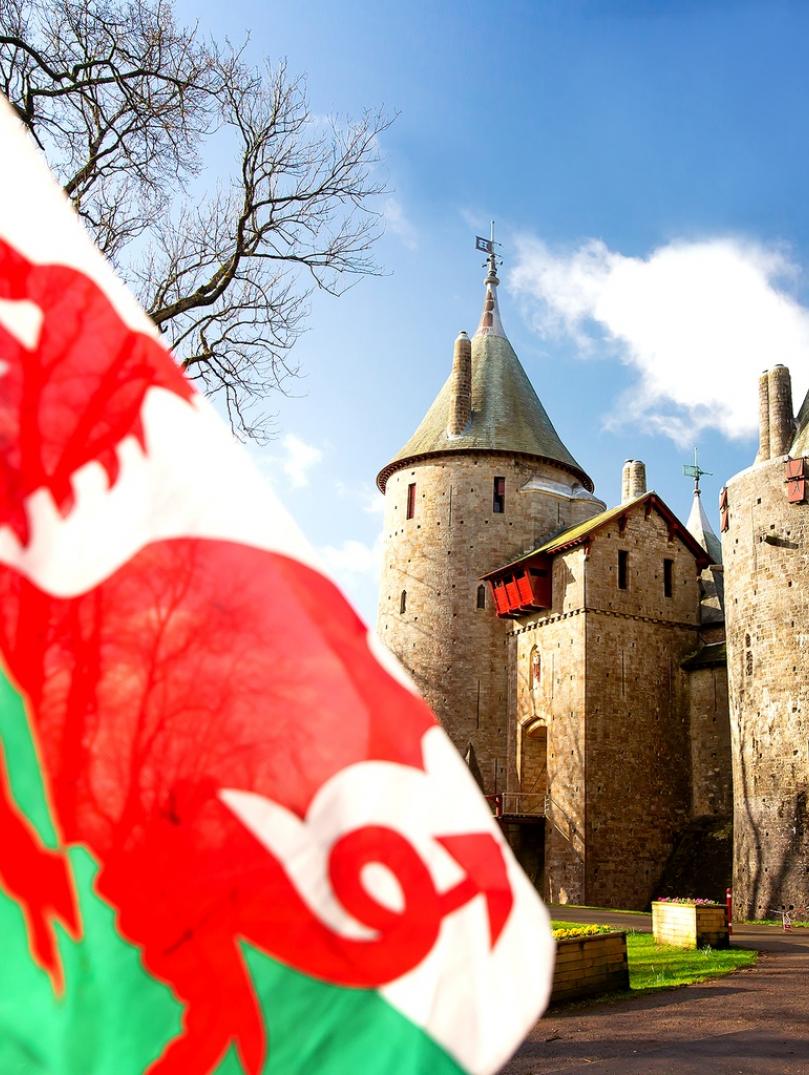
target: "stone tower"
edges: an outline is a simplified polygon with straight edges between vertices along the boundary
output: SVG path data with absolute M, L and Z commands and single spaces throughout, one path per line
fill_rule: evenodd
M 761 376 L 759 387 L 760 423 L 759 451 L 754 465 L 731 478 L 721 495 L 722 543 L 725 572 L 725 607 L 734 789 L 734 896 L 740 915 L 757 918 L 783 905 L 804 906 L 809 892 L 809 819 L 807 815 L 809 784 L 809 679 L 806 673 L 809 638 L 809 515 L 806 460 L 809 453 L 809 397 L 794 422 L 788 369 L 778 365 Z
M 380 472 L 376 482 L 385 496 L 385 547 L 378 620 L 378 634 L 409 671 L 488 795 L 504 789 L 506 768 L 507 674 L 506 623 L 491 613 L 491 598 L 480 577 L 495 566 L 536 546 L 543 538 L 591 517 L 604 507 L 592 494 L 593 484 L 560 440 L 504 332 L 498 307 L 496 257 L 490 254 L 481 322 L 471 341 L 464 332 L 457 338 L 449 377 L 410 440 Z

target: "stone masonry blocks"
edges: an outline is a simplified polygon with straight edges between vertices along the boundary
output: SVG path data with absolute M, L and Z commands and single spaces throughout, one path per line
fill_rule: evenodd
M 725 571 L 725 603 L 734 787 L 734 896 L 739 915 L 757 918 L 785 905 L 805 906 L 809 892 L 809 820 L 807 816 L 809 785 L 809 679 L 806 674 L 809 644 L 809 505 L 787 502 L 783 459 L 772 459 L 740 473 L 728 482 L 729 527 L 722 540 Z
M 462 755 L 471 744 L 486 794 L 505 790 L 507 761 L 507 624 L 494 615 L 487 589 L 484 609 L 478 609 L 477 593 L 481 575 L 535 547 L 549 534 L 587 519 L 599 509 L 598 501 L 562 498 L 522 487 L 534 477 L 570 485 L 570 475 L 560 468 L 524 457 L 472 451 L 436 456 L 395 471 L 387 481 L 384 526 L 385 545 L 378 620 L 378 634 L 409 671 Z M 494 478 L 505 477 L 505 511 L 493 512 Z M 414 517 L 407 519 L 408 486 L 416 484 Z M 402 591 L 406 593 L 404 612 L 400 612 Z

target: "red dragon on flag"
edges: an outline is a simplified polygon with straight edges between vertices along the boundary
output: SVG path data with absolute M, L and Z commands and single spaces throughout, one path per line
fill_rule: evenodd
M 81 231 L 8 108 L 0 108 L 0 142 L 14 167 L 0 174 L 0 663 L 0 937 L 0 1070 L 93 1075 L 295 1072 L 491 1072 L 503 1062 L 546 1000 L 553 955 L 545 913 L 513 859 L 462 762 L 391 656 L 376 643 L 334 585 L 318 571 L 292 521 L 260 484 L 249 460 L 178 370 L 150 325 Z

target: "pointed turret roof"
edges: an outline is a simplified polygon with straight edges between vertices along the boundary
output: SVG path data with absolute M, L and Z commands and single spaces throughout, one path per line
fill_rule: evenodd
M 796 429 L 794 438 L 788 454 L 793 458 L 809 455 L 809 391 L 803 402 L 796 419 Z
M 377 483 L 383 492 L 388 478 L 394 471 L 426 456 L 463 451 L 484 451 L 526 455 L 555 464 L 570 472 L 591 493 L 594 484 L 563 444 L 505 334 L 499 312 L 496 289 L 499 283 L 493 253 L 489 259 L 489 271 L 485 279 L 485 294 L 481 322 L 472 340 L 472 408 L 469 422 L 461 434 L 450 437 L 447 430 L 451 399 L 451 376 L 447 379 L 413 436 L 378 475 Z
M 686 525 L 687 530 L 710 556 L 712 564 L 722 564 L 722 558 L 721 543 L 714 531 L 702 504 L 700 490 L 697 485 L 694 492 L 691 510 Z

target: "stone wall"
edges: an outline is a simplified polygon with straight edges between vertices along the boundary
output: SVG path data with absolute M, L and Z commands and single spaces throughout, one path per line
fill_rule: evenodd
M 689 746 L 679 658 L 694 645 L 694 630 L 663 623 L 651 623 L 638 618 L 607 616 L 594 612 L 588 616 L 587 647 L 588 658 L 586 766 L 587 784 L 587 903 L 641 910 L 655 894 L 655 887 L 676 840 L 690 818 Z
M 587 789 L 587 902 L 640 909 L 654 894 L 654 888 L 675 841 L 690 816 L 689 746 L 683 675 L 679 662 L 696 647 L 699 612 L 699 580 L 693 555 L 678 538 L 669 539 L 668 523 L 654 510 L 647 513 L 643 504 L 629 513 L 623 533 L 616 523 L 598 532 L 587 563 L 587 734 L 586 757 Z M 628 551 L 628 589 L 617 589 L 618 549 Z M 664 562 L 672 560 L 672 596 L 664 593 Z
M 698 657 L 686 671 L 686 684 L 691 764 L 691 812 L 693 817 L 713 816 L 730 818 L 733 806 L 731 754 L 727 670 L 725 662 L 712 663 L 700 663 Z
M 387 481 L 384 525 L 385 545 L 378 620 L 378 634 L 409 671 L 462 754 L 471 743 L 484 789 L 489 794 L 505 790 L 507 759 L 507 623 L 495 617 L 487 587 L 484 609 L 478 608 L 479 577 L 531 549 L 552 533 L 588 518 L 602 507 L 595 499 L 569 499 L 544 490 L 523 488 L 531 480 L 571 487 L 573 478 L 561 468 L 507 455 L 469 452 L 435 456 L 394 472 Z M 505 512 L 493 512 L 493 478 L 505 477 Z M 415 514 L 407 520 L 408 485 L 416 483 Z M 406 608 L 400 613 L 403 591 Z
M 647 515 L 644 504 L 629 510 L 623 529 L 616 521 L 597 530 L 588 552 L 582 545 L 556 555 L 553 562 L 553 609 L 522 618 L 512 629 L 513 682 L 510 786 L 525 792 L 535 778 L 526 749 L 525 731 L 541 721 L 547 725 L 547 765 L 545 889 L 552 900 L 641 908 L 648 902 L 674 843 L 690 817 L 691 799 L 689 729 L 682 659 L 698 647 L 699 581 L 693 554 L 675 537 L 670 542 L 667 524 L 654 509 Z M 626 590 L 618 589 L 618 550 L 629 553 Z M 672 596 L 664 595 L 664 559 L 673 561 Z M 535 648 L 540 655 L 540 682 L 531 674 Z
M 761 463 L 735 476 L 727 483 L 729 529 L 722 536 L 725 577 L 725 604 L 734 784 L 734 896 L 739 915 L 758 918 L 783 905 L 805 906 L 809 892 L 809 826 L 807 796 L 809 789 L 809 683 L 806 672 L 809 653 L 809 505 L 787 502 L 783 457 Z
M 545 895 L 553 902 L 585 902 L 585 779 L 584 756 L 585 730 L 585 617 L 582 612 L 584 549 L 578 548 L 554 559 L 553 609 L 522 619 L 511 641 L 515 655 L 517 707 L 509 726 L 511 743 L 509 777 L 509 801 L 524 802 L 530 807 L 537 776 L 531 762 L 529 731 L 539 725 L 545 730 L 547 746 L 544 807 L 545 819 Z M 540 683 L 531 685 L 531 664 L 535 650 L 540 656 Z

